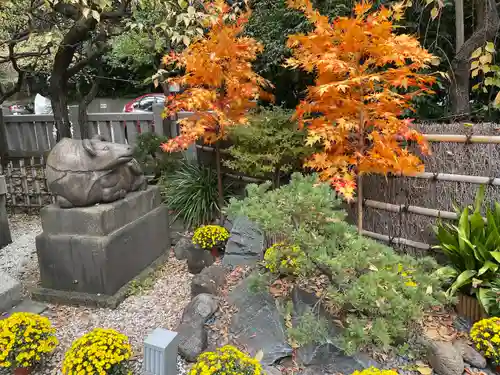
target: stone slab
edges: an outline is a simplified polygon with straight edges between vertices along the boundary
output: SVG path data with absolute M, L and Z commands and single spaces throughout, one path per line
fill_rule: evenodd
M 222 263 L 226 266 L 233 266 L 254 265 L 262 259 L 263 255 L 265 238 L 262 230 L 256 224 L 245 217 L 238 217 L 234 222 L 231 231 L 225 250 L 225 254 Z
M 156 259 L 170 249 L 170 239 L 168 227 L 168 211 L 166 207 L 161 205 L 148 213 L 106 236 L 91 236 L 68 234 L 57 234 L 43 233 L 36 237 L 36 243 L 41 282 L 41 287 L 47 289 L 92 294 L 114 295 L 124 285 L 135 277 Z
M 69 234 L 93 236 L 105 236 L 122 227 L 138 219 L 157 207 L 161 205 L 161 196 L 159 187 L 155 186 L 149 186 L 147 190 L 130 193 L 123 199 L 107 204 L 99 204 L 94 206 L 77 208 L 69 208 L 65 209 L 53 204 L 44 207 L 41 211 L 41 217 L 43 232 L 47 234 Z
M 5 178 L 5 176 L 1 175 L 0 176 L 0 195 L 3 195 L 7 194 L 7 186 Z
M 22 287 L 20 283 L 5 272 L 0 271 L 0 312 L 6 312 L 14 306 L 21 301 L 21 297 Z
M 24 312 L 36 314 L 42 314 L 48 308 L 47 304 L 27 299 L 28 300 L 24 300 L 9 311 L 9 314 L 20 312 Z
M 170 254 L 166 251 L 137 276 L 122 287 L 113 295 L 93 294 L 65 291 L 57 290 L 46 288 L 37 288 L 31 291 L 31 295 L 34 300 L 55 304 L 62 304 L 67 305 L 114 309 L 118 307 L 121 302 L 128 296 L 133 285 L 141 284 L 144 280 L 148 279 L 152 275 L 167 262 Z
M 8 220 L 8 216 L 6 208 L 6 195 L 0 194 L 0 249 L 5 246 L 11 243 L 12 239 Z

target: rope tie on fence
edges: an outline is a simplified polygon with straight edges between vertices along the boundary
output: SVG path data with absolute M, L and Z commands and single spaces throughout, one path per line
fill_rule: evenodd
M 433 172 L 432 175 L 433 173 L 432 179 L 433 181 L 437 181 L 438 179 L 439 172 Z
M 400 204 L 400 212 L 403 213 L 407 213 L 409 209 L 409 205 L 407 204 Z
M 466 135 L 466 139 L 464 143 L 465 145 L 472 144 L 472 138 L 473 134 L 466 134 L 465 137 Z
M 493 183 L 496 178 L 497 177 L 489 177 L 488 183 L 489 185 L 493 185 Z

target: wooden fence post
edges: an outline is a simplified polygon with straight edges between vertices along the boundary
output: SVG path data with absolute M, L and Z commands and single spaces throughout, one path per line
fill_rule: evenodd
M 0 248 L 4 247 L 12 242 L 11 234 L 10 232 L 7 213 L 6 208 L 6 201 L 7 187 L 6 182 L 4 176 L 0 176 Z
M 8 151 L 8 147 L 6 133 L 2 108 L 0 108 L 0 160 L 2 163 L 7 161 Z
M 159 136 L 166 136 L 171 137 L 170 126 L 169 119 L 167 118 L 163 119 L 162 115 L 164 108 L 164 106 L 160 104 L 156 104 L 154 105 L 153 106 L 153 117 L 155 133 Z

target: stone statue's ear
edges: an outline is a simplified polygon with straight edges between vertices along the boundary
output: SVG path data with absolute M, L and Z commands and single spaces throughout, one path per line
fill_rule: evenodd
M 84 139 L 82 142 L 83 147 L 88 154 L 93 157 L 97 155 L 97 153 L 94 147 L 92 140 L 88 139 Z

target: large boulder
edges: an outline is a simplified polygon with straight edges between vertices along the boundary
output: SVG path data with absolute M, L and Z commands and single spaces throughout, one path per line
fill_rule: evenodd
M 224 268 L 215 264 L 203 269 L 201 273 L 194 276 L 191 283 L 191 292 L 192 298 L 200 294 L 217 294 L 217 289 L 224 284 L 226 276 L 226 272 Z
M 301 364 L 308 366 L 313 366 L 319 369 L 329 369 L 336 373 L 340 373 L 349 374 L 357 370 L 361 370 L 371 366 L 378 367 L 378 364 L 367 356 L 360 353 L 350 356 L 346 355 L 341 348 L 332 343 L 328 343 L 317 341 L 301 347 L 297 351 L 297 358 Z M 341 328 L 337 326 L 334 322 L 336 318 L 331 316 L 318 303 L 318 298 L 313 294 L 307 292 L 296 286 L 292 292 L 293 312 L 293 323 L 298 324 L 301 316 L 310 311 L 315 305 L 318 310 L 319 316 L 324 318 L 328 325 L 328 336 L 333 338 L 341 334 Z
M 188 258 L 188 253 L 194 249 L 194 245 L 192 243 L 191 238 L 185 237 L 184 236 L 179 238 L 173 249 L 175 257 L 179 260 L 184 260 Z
M 265 237 L 263 232 L 256 224 L 245 217 L 238 217 L 234 222 L 225 250 L 225 254 L 223 260 L 223 264 L 228 266 L 249 265 L 254 265 L 262 259 L 264 250 Z
M 179 354 L 188 361 L 195 361 L 198 356 L 206 349 L 208 344 L 207 339 L 207 332 L 205 328 L 205 323 L 211 318 L 218 308 L 218 302 L 217 298 L 209 294 L 199 294 L 186 306 L 180 323 L 177 329 L 179 336 Z
M 229 303 L 236 307 L 237 311 L 233 316 L 230 327 L 230 332 L 236 343 L 244 347 L 248 350 L 250 355 L 254 356 L 261 349 L 264 355 L 261 362 L 265 365 L 270 365 L 283 358 L 291 356 L 292 352 L 292 348 L 287 344 L 286 330 L 283 319 L 276 306 L 274 298 L 267 292 L 261 292 L 255 293 L 249 290 L 249 278 L 245 278 L 229 295 L 228 298 Z
M 179 260 L 187 260 L 188 271 L 193 274 L 199 274 L 203 269 L 212 265 L 215 261 L 214 256 L 208 251 L 202 249 L 192 243 L 192 239 L 189 237 L 184 237 L 184 236 L 179 239 L 174 247 L 174 253 L 175 257 Z
M 464 361 L 469 364 L 476 368 L 483 369 L 487 367 L 487 362 L 485 358 L 478 352 L 464 341 L 460 340 L 456 342 L 455 341 L 454 346 L 459 353 L 461 354 Z
M 427 360 L 435 372 L 440 375 L 462 375 L 465 365 L 461 354 L 452 343 L 448 342 L 432 341 L 427 341 Z

